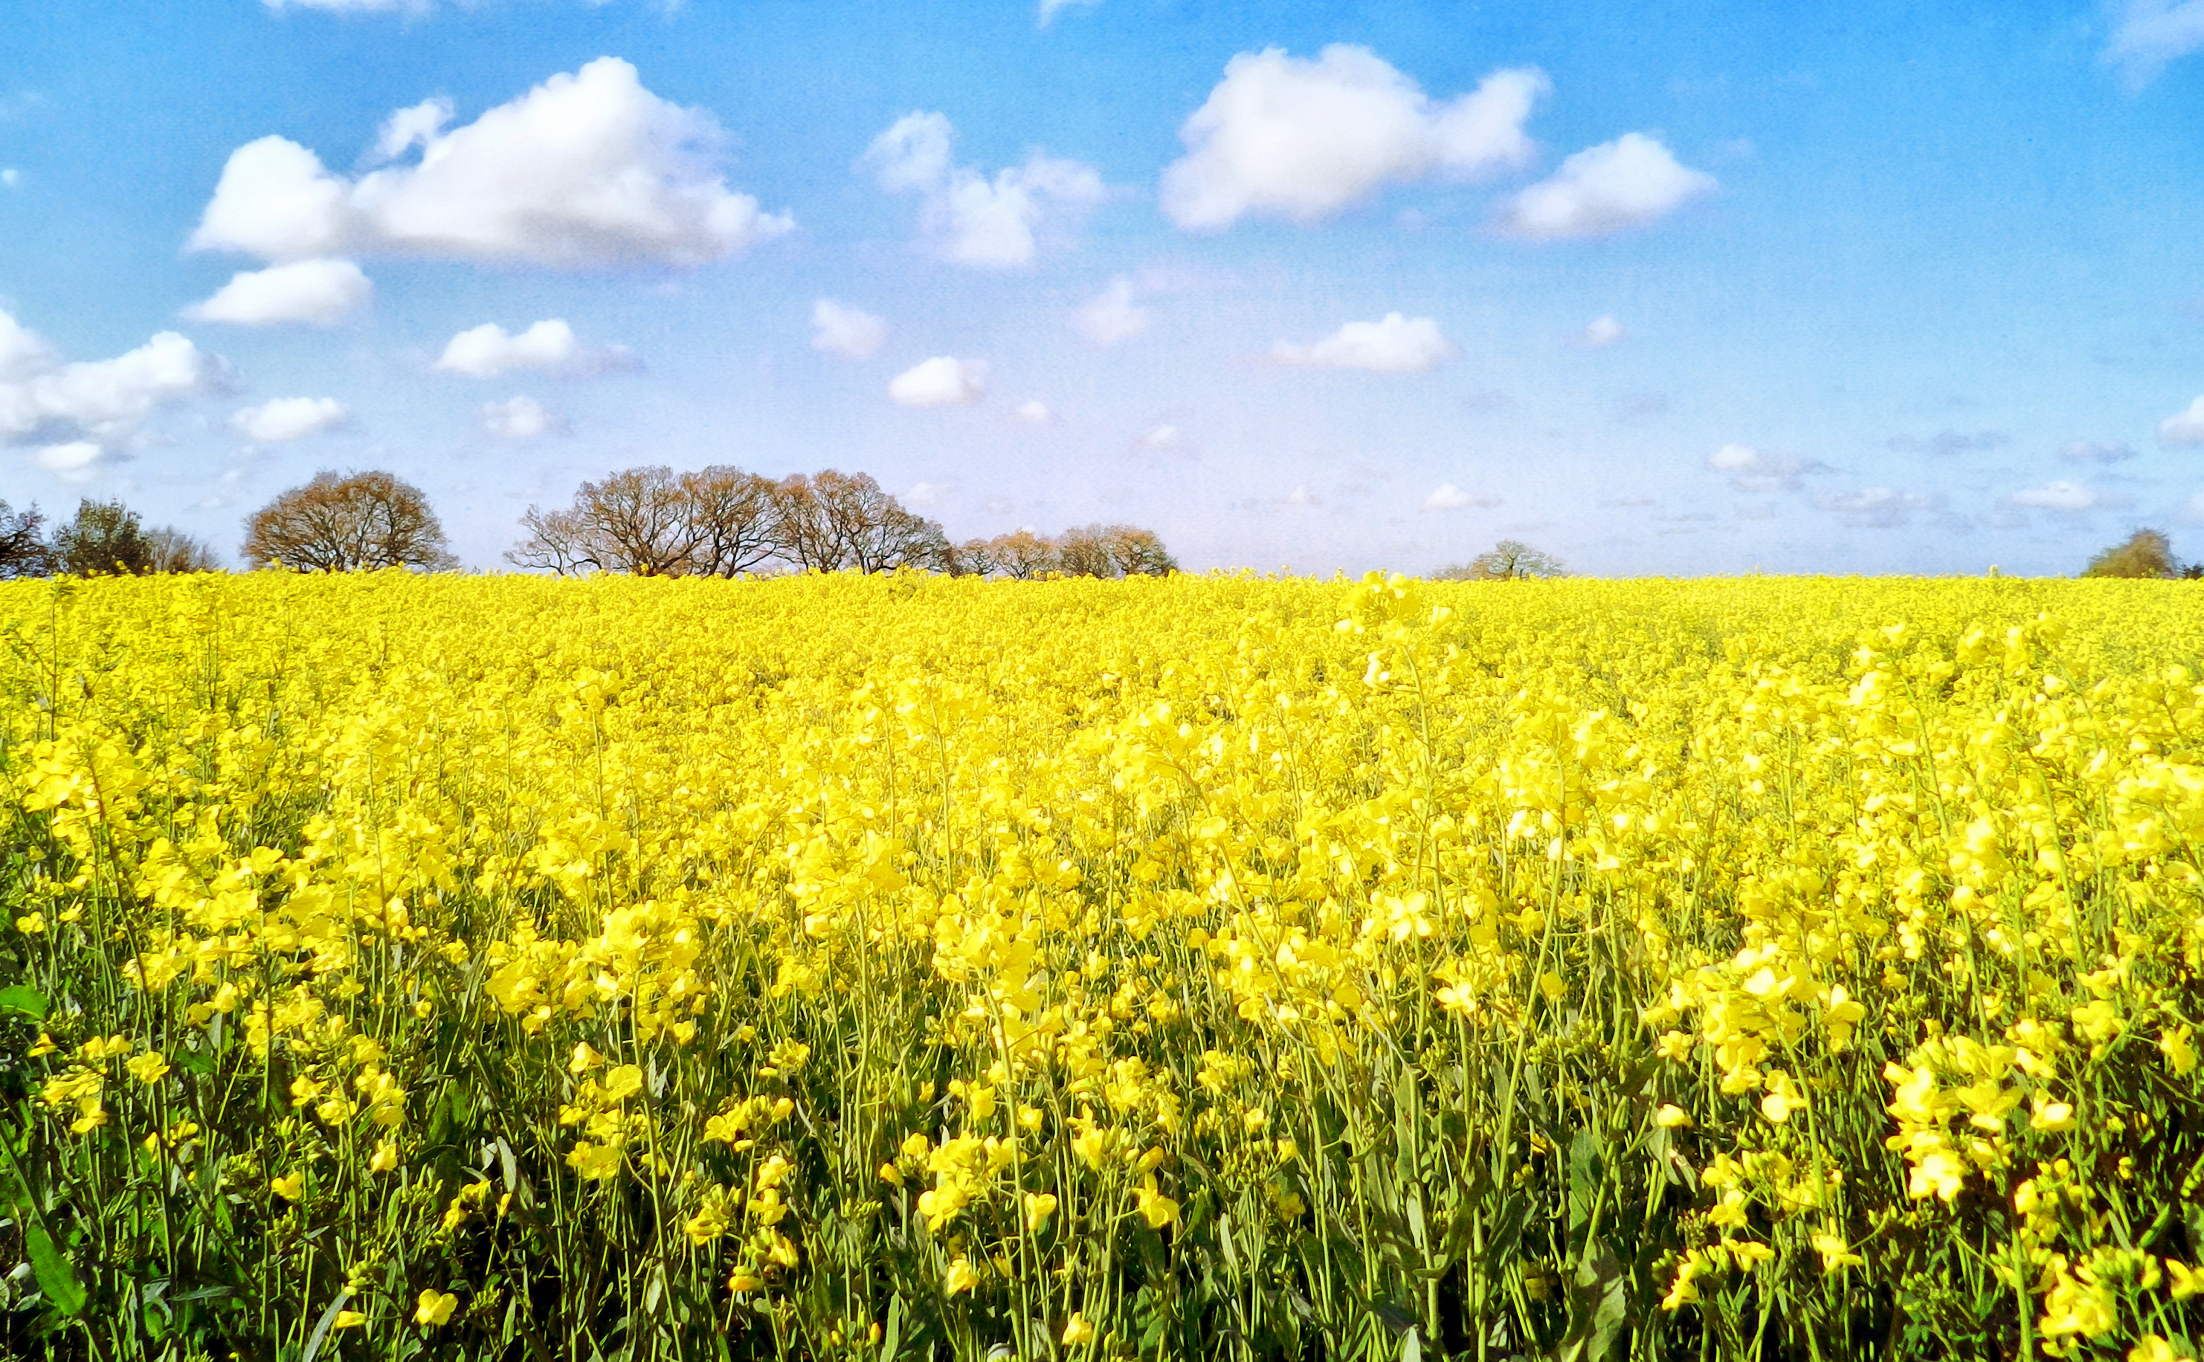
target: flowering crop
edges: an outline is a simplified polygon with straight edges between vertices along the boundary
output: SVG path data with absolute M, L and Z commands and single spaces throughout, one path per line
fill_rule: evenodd
M 2204 610 L 2179 582 L 1332 583 L 1229 577 L 995 583 L 900 574 L 743 582 L 384 575 L 253 575 L 1 584 L 0 1260 L 12 1260 L 0 1348 L 102 1357 L 658 1357 L 2189 1356 L 2204 1328 L 2204 862 Z

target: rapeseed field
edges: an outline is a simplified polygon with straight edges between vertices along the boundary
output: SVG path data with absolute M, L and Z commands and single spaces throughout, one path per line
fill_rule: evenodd
M 6 1353 L 109 1359 L 1232 1358 L 2178 1357 L 2204 1336 L 2204 886 L 2204 595 L 2187 583 L 2088 581 L 1327 582 L 1224 576 L 1005 584 L 898 574 L 747 582 L 263 574 L 1 584 L 0 1201 Z

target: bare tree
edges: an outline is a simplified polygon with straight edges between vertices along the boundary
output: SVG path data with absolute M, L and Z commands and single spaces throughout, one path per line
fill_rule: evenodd
M 777 555 L 800 570 L 836 571 L 848 565 L 845 550 L 836 537 L 831 521 L 810 477 L 796 473 L 774 484 L 770 493 Z
M 1104 526 L 1097 524 L 1068 529 L 1055 540 L 1056 570 L 1067 576 L 1080 577 L 1110 578 L 1118 575 L 1117 567 Z
M 997 537 L 990 544 L 997 571 L 1007 578 L 1015 580 L 1033 580 L 1057 569 L 1057 547 L 1052 541 L 1027 529 L 1020 529 Z
M 14 513 L 5 501 L 0 501 L 0 580 L 48 576 L 54 569 L 52 554 L 40 533 L 45 518 L 35 505 Z
M 732 466 L 717 465 L 680 476 L 679 482 L 686 499 L 696 539 L 688 569 L 693 576 L 734 577 L 771 559 L 777 550 L 772 481 Z
M 688 572 L 702 536 L 691 510 L 689 493 L 670 468 L 662 465 L 620 470 L 597 482 L 583 482 L 570 509 L 546 512 L 531 505 L 520 520 L 529 535 L 505 556 L 518 566 L 549 569 L 563 576 L 595 571 L 652 576 L 678 576 Z
M 814 475 L 795 474 L 773 486 L 777 554 L 799 568 L 833 571 L 851 568 L 868 573 L 905 567 L 947 571 L 954 563 L 949 543 L 939 524 L 909 511 L 867 474 L 846 474 L 830 469 Z
M 1432 580 L 1456 581 L 1560 578 L 1568 575 L 1563 560 L 1518 541 L 1504 540 L 1464 565 L 1450 566 L 1432 574 Z
M 191 573 L 220 571 L 221 566 L 219 557 L 212 547 L 204 541 L 172 526 L 158 526 L 146 532 L 144 537 L 149 550 L 151 564 L 150 571 L 157 573 Z
M 439 523 L 421 490 L 382 470 L 344 475 L 325 470 L 302 486 L 288 490 L 248 518 L 242 556 L 251 565 L 274 564 L 297 571 L 349 571 L 402 567 L 444 571 L 458 566 Z
M 1136 527 L 1123 525 L 1104 526 L 1103 534 L 1117 573 L 1126 576 L 1139 575 L 1162 576 L 1178 570 L 1177 562 L 1154 532 Z

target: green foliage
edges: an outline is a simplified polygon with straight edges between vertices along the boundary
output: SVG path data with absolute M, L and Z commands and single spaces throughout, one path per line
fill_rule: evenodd
M 2127 540 L 2100 550 L 2079 575 L 2092 578 L 2167 579 L 2194 575 L 2193 569 L 2185 571 L 2173 555 L 2169 539 L 2163 531 L 2146 528 L 2136 530 Z
M 119 500 L 97 501 L 82 500 L 74 518 L 55 533 L 52 552 L 58 571 L 78 576 L 141 575 L 154 571 L 154 547 L 143 528 L 138 515 Z

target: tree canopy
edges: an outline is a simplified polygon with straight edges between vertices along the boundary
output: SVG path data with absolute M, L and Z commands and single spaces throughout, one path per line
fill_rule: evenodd
M 1515 539 L 1506 539 L 1464 564 L 1449 566 L 1431 575 L 1433 580 L 1467 581 L 1472 580 L 1547 579 L 1567 576 L 1566 565 L 1559 558 Z
M 343 474 L 325 470 L 303 485 L 284 492 L 247 519 L 242 555 L 252 567 L 273 564 L 296 571 L 349 571 L 400 567 L 443 571 L 457 566 L 439 522 L 419 489 L 384 471 Z
M 2128 539 L 2100 550 L 2090 561 L 2080 575 L 2084 577 L 2144 579 L 2165 579 L 2201 575 L 2194 564 L 2185 569 L 2174 556 L 2169 538 L 2162 530 L 2144 527 L 2135 531 Z

